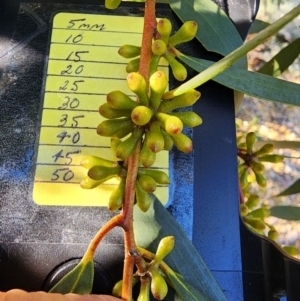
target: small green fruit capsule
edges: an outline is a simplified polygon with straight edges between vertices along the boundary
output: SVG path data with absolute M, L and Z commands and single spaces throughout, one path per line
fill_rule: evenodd
M 267 182 L 266 178 L 262 175 L 258 173 L 255 172 L 255 176 L 257 184 L 262 187 L 266 187 L 267 183 Z
M 147 139 L 148 133 L 145 134 L 145 139 L 143 143 L 142 149 L 141 150 L 139 159 L 141 164 L 146 168 L 147 168 L 153 165 L 155 161 L 156 157 L 156 153 L 153 152 L 148 148 L 147 143 Z
M 249 211 L 247 206 L 244 204 L 240 204 L 240 212 L 241 216 L 246 216 L 247 215 Z
M 254 156 L 259 157 L 270 153 L 273 152 L 274 148 L 274 146 L 273 145 L 268 143 L 261 147 L 261 149 L 257 150 L 259 151 L 254 152 Z
M 186 21 L 175 34 L 169 38 L 169 44 L 173 46 L 190 41 L 195 37 L 198 27 L 198 26 L 197 22 L 193 21 Z
M 151 47 L 153 54 L 160 56 L 164 54 L 165 53 L 167 48 L 166 44 L 163 40 L 159 39 L 155 40 L 152 44 L 152 47 Z
M 107 180 L 113 177 L 118 176 L 121 171 L 121 167 L 115 167 L 97 166 L 93 166 L 93 167 L 89 169 L 88 174 L 89 177 L 94 180 L 99 181 L 103 180 Z
M 151 76 L 149 80 L 150 90 L 151 91 L 150 96 L 150 103 L 151 107 L 155 110 L 157 110 L 161 103 L 161 100 L 164 93 L 166 89 L 168 84 L 168 80 L 167 77 L 164 72 L 160 71 L 158 71 L 151 75 Z
M 154 260 L 156 264 L 156 265 L 160 263 L 173 249 L 175 244 L 175 241 L 173 236 L 168 236 L 161 239 L 156 252 Z
M 186 92 L 182 94 L 171 99 L 163 100 L 160 105 L 159 107 L 159 111 L 162 112 L 167 112 L 171 111 L 175 109 L 191 106 L 200 98 L 201 94 L 201 93 L 194 89 L 191 89 Z
M 81 188 L 86 189 L 91 189 L 95 188 L 104 182 L 102 181 L 96 181 L 87 176 L 83 178 L 80 183 Z
M 138 181 L 136 183 L 135 189 L 136 197 L 136 201 L 139 208 L 144 212 L 145 212 L 149 209 L 152 202 L 150 197 L 149 194 L 142 189 Z
M 163 113 L 159 112 L 158 111 L 155 115 L 155 116 L 157 119 L 159 121 L 166 132 L 167 134 L 172 135 L 176 135 L 180 134 L 183 128 L 183 124 L 181 120 L 178 117 Z
M 118 298 L 121 298 L 122 296 L 123 280 L 121 280 L 117 282 L 114 286 L 112 291 L 112 295 Z
M 251 161 L 250 164 L 251 167 L 254 172 L 257 173 L 263 174 L 265 171 L 265 166 L 263 164 L 259 162 Z
M 190 153 L 193 149 L 193 145 L 191 139 L 185 135 L 181 133 L 176 135 L 171 135 L 171 137 L 173 140 L 175 145 L 181 152 L 186 153 Z
M 131 119 L 126 117 L 124 118 L 109 120 L 105 120 L 100 123 L 97 129 L 97 133 L 102 136 L 109 137 L 111 137 L 115 135 L 116 133 L 125 128 L 129 128 L 133 126 L 133 123 Z
M 177 79 L 179 81 L 183 81 L 186 79 L 187 75 L 187 71 L 184 65 L 177 61 L 173 55 L 167 52 L 162 56 L 169 62 L 172 72 L 176 80 Z
M 112 108 L 111 107 L 108 103 L 105 103 L 99 107 L 99 111 L 100 115 L 108 119 L 114 119 L 122 117 L 130 117 L 131 115 L 131 111 L 129 110 L 116 110 Z
M 174 143 L 173 140 L 170 135 L 166 133 L 163 129 L 161 129 L 161 133 L 163 137 L 164 141 L 164 150 L 170 151 L 172 148 Z
M 81 166 L 87 169 L 89 169 L 94 166 L 96 165 L 100 165 L 108 167 L 113 167 L 118 166 L 118 163 L 114 161 L 108 160 L 100 157 L 94 156 L 85 156 L 81 162 L 80 163 Z
M 241 187 L 244 188 L 247 186 L 248 182 L 248 167 L 245 165 L 243 165 L 244 167 L 240 174 L 239 178 L 240 180 Z
M 151 272 L 152 279 L 151 280 L 151 290 L 152 294 L 156 300 L 163 300 L 166 296 L 168 291 L 168 287 L 166 282 L 165 280 L 156 270 L 152 269 Z
M 248 198 L 245 204 L 246 204 L 246 206 L 250 209 L 254 208 L 255 207 L 259 204 L 260 200 L 258 195 L 255 195 L 251 194 Z
M 265 225 L 265 224 L 261 219 L 257 218 L 252 218 L 245 216 L 247 217 L 243 217 L 243 220 L 249 225 L 253 228 L 259 231 L 264 231 L 266 226 Z
M 256 140 L 256 134 L 253 132 L 251 132 L 246 135 L 246 143 L 247 153 L 251 154 L 252 152 L 253 146 Z
M 169 19 L 163 18 L 164 19 L 160 19 L 157 23 L 157 31 L 160 35 L 160 37 L 167 45 L 172 29 L 172 25 Z
M 140 74 L 136 72 L 132 72 L 128 74 L 127 79 L 127 84 L 130 90 L 132 91 L 138 96 L 140 104 L 146 106 L 150 105 L 149 104 L 149 99 L 147 91 L 147 87 L 146 82 L 143 76 Z
M 124 160 L 128 159 L 132 154 L 136 148 L 138 143 L 140 140 L 143 134 L 144 133 L 142 129 L 138 128 L 136 128 L 132 133 L 130 137 L 120 143 L 117 147 L 116 152 L 116 156 L 121 159 Z
M 135 58 L 137 59 L 134 59 L 129 62 L 128 63 L 126 67 L 126 72 L 129 73 L 134 72 L 138 72 L 140 63 L 140 58 Z
M 120 91 L 115 91 L 108 93 L 108 94 L 106 99 L 111 108 L 118 110 L 128 110 L 130 111 L 134 109 L 138 104 L 128 96 L 124 93 Z
M 151 169 L 139 168 L 138 172 L 139 176 L 142 175 L 147 175 L 151 177 L 159 184 L 170 184 L 170 180 L 167 174 L 164 172 L 157 170 Z
M 299 251 L 298 248 L 297 248 L 294 246 L 284 246 L 283 249 L 284 251 L 288 253 L 288 254 L 292 256 L 296 256 L 299 255 Z
M 123 204 L 123 202 L 125 191 L 126 178 L 121 178 L 120 182 L 117 187 L 112 193 L 109 199 L 108 208 L 111 211 L 115 211 L 121 208 Z
M 119 50 L 118 52 L 122 57 L 127 58 L 133 58 L 140 55 L 141 51 L 141 47 L 136 46 L 132 45 L 123 45 Z
M 127 125 L 123 127 L 117 132 L 112 136 L 119 138 L 120 138 L 120 139 L 125 137 L 129 134 L 133 132 L 135 127 L 134 123 L 132 121 L 132 123 Z
M 141 282 L 139 295 L 137 301 L 150 301 L 150 279 L 147 277 L 143 277 L 142 279 L 141 277 Z
M 268 231 L 268 237 L 274 241 L 277 241 L 279 234 L 275 229 L 272 229 Z
M 132 110 L 131 114 L 131 118 L 133 122 L 137 125 L 142 126 L 147 124 L 151 119 L 153 115 L 153 111 L 149 108 L 145 106 L 138 106 Z
M 159 122 L 155 121 L 153 122 L 152 122 L 149 130 L 147 134 L 146 140 L 145 142 L 147 146 L 152 152 L 156 153 L 160 151 L 164 148 L 164 139 L 161 133 L 160 125 Z
M 141 187 L 144 191 L 148 193 L 152 193 L 156 190 L 157 186 L 156 181 L 151 177 L 147 175 L 139 175 L 138 177 L 138 181 Z
M 105 8 L 110 9 L 115 9 L 120 5 L 121 1 L 122 0 L 105 0 Z
M 249 213 L 248 216 L 255 218 L 265 218 L 269 216 L 270 216 L 271 213 L 269 209 L 265 208 L 259 208 Z
M 116 149 L 118 145 L 122 142 L 122 140 L 116 137 L 112 137 L 110 142 L 110 146 L 112 150 L 114 153 L 114 154 L 116 153 Z
M 284 158 L 284 157 L 280 155 L 275 154 L 271 155 L 273 154 L 269 155 L 266 155 L 258 157 L 258 160 L 261 162 L 265 162 L 278 163 L 283 162 Z
M 182 122 L 184 126 L 191 127 L 195 127 L 202 124 L 202 119 L 199 115 L 194 112 L 190 111 L 186 111 L 188 112 L 181 112 L 171 113 L 171 115 L 178 117 Z

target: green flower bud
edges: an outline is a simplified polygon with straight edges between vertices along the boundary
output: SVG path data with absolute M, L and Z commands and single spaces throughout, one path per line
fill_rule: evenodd
M 200 116 L 194 112 L 190 111 L 186 111 L 188 112 L 181 112 L 171 113 L 170 115 L 178 117 L 182 122 L 184 126 L 191 127 L 195 127 L 202 124 L 202 120 Z
M 122 296 L 123 280 L 121 280 L 119 281 L 115 284 L 113 288 L 112 295 L 118 298 L 121 298 Z
M 152 51 L 154 54 L 159 56 L 163 55 L 166 51 L 167 47 L 166 43 L 163 40 L 159 39 L 158 39 L 153 42 L 151 47 Z
M 149 108 L 145 106 L 138 106 L 132 110 L 131 114 L 131 118 L 133 122 L 137 125 L 142 126 L 147 124 L 151 119 L 153 115 L 153 111 Z
M 152 193 L 156 190 L 157 186 L 156 181 L 151 177 L 147 175 L 139 175 L 138 177 L 138 181 L 141 187 L 144 191 L 148 193 Z
M 248 198 L 245 204 L 246 204 L 246 206 L 250 209 L 254 208 L 255 207 L 259 204 L 260 200 L 258 196 L 259 195 L 255 195 L 251 194 Z
M 266 187 L 267 183 L 267 182 L 266 178 L 262 175 L 256 172 L 255 173 L 256 182 L 257 182 L 259 186 L 264 187 Z
M 269 144 L 266 144 L 259 149 L 258 151 L 254 152 L 254 156 L 259 157 L 267 154 L 273 152 L 274 148 L 274 146 L 273 145 L 268 143 Z
M 161 129 L 161 133 L 163 137 L 164 141 L 164 150 L 170 151 L 172 148 L 174 143 L 173 140 L 170 135 L 166 133 L 163 129 Z
M 119 138 L 120 138 L 120 139 L 125 137 L 129 134 L 133 132 L 135 127 L 134 124 L 134 123 L 129 124 L 131 125 L 127 125 L 123 127 L 117 132 L 113 135 L 114 137 Z
M 249 216 L 255 218 L 264 218 L 270 216 L 271 213 L 269 209 L 265 208 L 259 208 L 255 210 L 250 212 L 248 215 Z
M 100 115 L 108 119 L 114 119 L 122 117 L 130 117 L 131 115 L 131 111 L 129 110 L 116 110 L 112 108 L 111 107 L 108 103 L 105 103 L 99 107 L 99 111 Z
M 126 178 L 121 178 L 120 182 L 117 187 L 112 193 L 109 199 L 108 208 L 111 211 L 115 211 L 121 208 L 122 207 L 125 193 L 125 190 Z
M 118 145 L 122 142 L 122 140 L 116 137 L 112 137 L 110 141 L 110 146 L 112 150 L 114 153 L 115 154 L 116 154 L 116 150 Z
M 156 71 L 158 72 L 153 73 L 150 78 L 149 80 L 150 90 L 151 91 L 150 96 L 150 103 L 151 107 L 155 110 L 157 110 L 161 103 L 161 100 L 164 93 L 166 89 L 168 84 L 168 80 L 164 72 L 160 71 Z
M 128 73 L 137 72 L 139 71 L 140 59 L 141 58 L 137 58 L 135 59 L 134 59 L 128 62 L 128 63 L 126 67 L 126 72 Z
M 132 45 L 123 45 L 119 50 L 118 52 L 122 57 L 127 58 L 133 58 L 140 55 L 141 51 L 141 47 L 136 46 Z
M 130 137 L 120 143 L 117 147 L 116 152 L 116 156 L 121 159 L 124 160 L 125 160 L 131 156 L 136 148 L 139 141 L 144 133 L 144 132 L 142 129 L 138 128 L 136 128 L 132 133 Z
M 259 162 L 251 161 L 250 164 L 251 167 L 254 172 L 257 173 L 263 174 L 265 171 L 265 166 L 263 164 Z
M 105 180 L 105 181 L 111 178 L 119 175 L 122 169 L 121 167 L 115 167 L 97 166 L 93 166 L 93 167 L 89 169 L 88 174 L 89 177 L 94 180 L 98 181 Z
M 89 169 L 94 166 L 96 165 L 100 165 L 108 167 L 113 167 L 118 166 L 118 163 L 114 161 L 108 160 L 100 157 L 94 156 L 85 156 L 81 162 L 80 163 L 81 166 L 87 169 Z
M 172 25 L 169 19 L 163 18 L 164 19 L 160 19 L 157 23 L 157 31 L 160 35 L 160 37 L 167 45 L 172 29 Z
M 276 241 L 277 241 L 279 234 L 275 229 L 270 229 L 268 232 L 268 236 L 271 240 Z
M 153 165 L 155 161 L 156 157 L 156 153 L 151 151 L 148 147 L 147 144 L 147 139 L 148 133 L 145 134 L 145 139 L 141 150 L 139 159 L 141 164 L 146 168 L 147 168 Z
M 157 119 L 162 125 L 167 134 L 172 135 L 176 135 L 180 134 L 183 128 L 183 124 L 181 120 L 178 117 L 169 115 L 164 113 L 158 112 L 154 115 Z
M 265 162 L 278 163 L 283 162 L 284 158 L 283 156 L 275 154 L 271 155 L 266 155 L 258 157 L 258 160 L 261 162 Z
M 244 217 L 243 218 L 244 222 L 251 226 L 253 228 L 259 231 L 264 231 L 266 226 L 265 227 L 265 223 L 260 219 L 258 218 L 251 218 L 246 216 Z
M 283 246 L 283 250 L 289 254 L 289 255 L 293 256 L 297 256 L 299 253 L 299 251 L 297 247 L 293 246 Z
M 183 81 L 186 79 L 187 75 L 187 71 L 184 65 L 179 62 L 175 59 L 174 55 L 170 53 L 167 51 L 163 56 L 169 63 L 172 70 L 173 76 L 179 81 Z
M 191 106 L 200 98 L 201 94 L 201 93 L 194 89 L 191 89 L 186 92 L 182 94 L 171 99 L 165 100 L 162 101 L 159 107 L 159 111 L 162 112 L 167 112 L 171 111 L 175 109 Z
M 109 137 L 111 137 L 121 130 L 124 130 L 124 128 L 132 128 L 133 124 L 132 120 L 129 118 L 125 118 L 127 117 L 123 118 L 110 120 L 105 120 L 100 123 L 97 129 L 97 133 L 102 136 Z
M 247 206 L 244 204 L 240 204 L 240 212 L 241 216 L 246 216 L 247 215 L 249 211 Z
M 190 41 L 195 37 L 198 27 L 198 26 L 197 22 L 193 21 L 186 21 L 174 35 L 169 38 L 169 44 L 173 46 Z
M 114 91 L 109 93 L 108 94 L 106 100 L 110 107 L 117 110 L 127 110 L 132 111 L 138 104 L 128 96 L 122 92 L 120 91 Z
M 120 5 L 121 1 L 122 0 L 105 0 L 105 8 L 110 9 L 115 9 Z
M 95 188 L 104 182 L 105 181 L 96 181 L 87 176 L 83 178 L 80 183 L 81 188 L 86 189 L 91 189 Z
M 164 278 L 154 269 L 152 269 L 151 272 L 152 279 L 151 280 L 151 290 L 152 294 L 156 300 L 163 300 L 166 296 L 168 291 L 168 287 L 166 282 Z
M 248 167 L 244 165 L 244 169 L 241 171 L 239 179 L 240 179 L 240 183 L 242 188 L 244 189 L 248 183 Z
M 142 189 L 138 181 L 137 181 L 135 186 L 136 200 L 138 207 L 144 212 L 145 212 L 149 209 L 152 202 L 150 197 L 149 194 Z
M 251 132 L 246 135 L 246 141 L 247 153 L 251 154 L 252 152 L 253 146 L 256 140 L 256 134 L 253 132 Z
M 141 279 L 141 283 L 139 295 L 137 301 L 150 301 L 150 279 L 147 277 L 142 277 Z
M 153 169 L 149 169 L 139 168 L 138 173 L 140 175 L 147 175 L 151 177 L 159 184 L 170 184 L 170 180 L 168 176 L 165 172 Z
M 172 236 L 168 236 L 163 238 L 162 238 L 159 243 L 155 256 L 154 261 L 156 264 L 157 265 L 173 250 L 175 243 L 174 237 Z
M 149 100 L 147 91 L 147 87 L 146 82 L 143 76 L 140 74 L 136 72 L 132 72 L 128 74 L 127 79 L 127 84 L 130 90 L 132 91 L 138 96 L 140 104 L 146 106 L 150 105 L 149 104 Z
M 172 135 L 171 136 L 172 140 L 173 139 L 175 145 L 181 152 L 186 153 L 190 153 L 193 149 L 193 145 L 191 139 L 185 135 L 181 133 L 180 134 Z
M 155 121 L 153 122 L 152 122 L 149 130 L 146 134 L 146 140 L 145 142 L 147 146 L 152 152 L 156 153 L 160 151 L 164 148 L 164 139 L 161 133 L 160 125 L 159 122 Z

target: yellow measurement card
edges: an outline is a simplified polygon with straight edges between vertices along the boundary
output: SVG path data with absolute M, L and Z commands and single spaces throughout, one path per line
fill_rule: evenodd
M 125 69 L 129 60 L 118 55 L 118 48 L 125 44 L 141 45 L 143 22 L 143 18 L 136 17 L 90 14 L 66 13 L 58 13 L 54 17 L 47 68 L 36 168 L 33 192 L 33 198 L 36 203 L 41 205 L 86 206 L 106 206 L 111 192 L 115 189 L 118 182 L 117 178 L 108 181 L 96 188 L 90 190 L 82 189 L 79 184 L 86 175 L 88 171 L 79 165 L 84 155 L 93 155 L 112 160 L 116 159 L 109 148 L 110 138 L 98 136 L 95 129 L 103 119 L 98 112 L 99 106 L 106 102 L 106 94 L 115 90 L 120 90 L 130 95 L 134 94 L 128 89 L 125 79 L 127 75 Z M 164 151 L 157 154 L 157 161 L 153 167 L 161 169 L 168 173 L 168 152 Z M 165 204 L 168 200 L 168 187 L 158 187 L 155 194 Z M 160 67 L 168 74 L 167 65 Z

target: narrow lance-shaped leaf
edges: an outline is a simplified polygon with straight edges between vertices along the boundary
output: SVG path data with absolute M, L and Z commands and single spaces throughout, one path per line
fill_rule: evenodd
M 231 66 L 231 67 L 214 77 L 213 80 L 221 84 L 230 88 L 255 97 L 278 102 L 300 106 L 300 85 L 272 77 Z M 213 64 L 213 62 L 201 59 L 186 56 L 178 51 L 176 53 L 183 62 L 192 67 L 197 71 L 200 72 L 206 68 Z
M 195 20 L 199 23 L 200 27 L 197 32 L 196 37 L 203 45 L 207 50 L 221 54 L 226 55 L 241 45 L 243 42 L 238 32 L 232 22 L 221 8 L 211 0 L 169 0 L 170 5 L 173 10 L 183 22 L 191 20 Z
M 276 55 L 269 61 L 262 66 L 257 72 L 268 75 L 272 76 L 277 77 L 285 71 L 294 61 L 299 55 L 300 51 L 300 38 L 298 38 L 291 43 L 286 47 L 284 48 Z
M 52 293 L 59 293 L 64 294 L 71 293 L 83 295 L 91 293 L 93 284 L 94 276 L 94 263 L 92 258 L 88 257 L 86 258 L 84 257 L 73 270 L 72 270 L 59 281 L 49 292 Z
M 284 196 L 300 193 L 300 179 L 299 179 L 293 183 L 293 184 L 283 191 L 276 196 Z
M 271 215 L 282 219 L 291 220 L 300 220 L 300 207 L 290 206 L 275 206 L 270 209 L 271 211 Z
M 175 96 L 183 93 L 192 88 L 196 88 L 214 77 L 222 72 L 231 66 L 250 51 L 263 42 L 272 35 L 276 33 L 283 27 L 292 20 L 300 14 L 300 4 L 288 13 L 266 28 L 253 38 L 235 50 L 225 57 L 202 72 L 177 88 L 174 92 Z

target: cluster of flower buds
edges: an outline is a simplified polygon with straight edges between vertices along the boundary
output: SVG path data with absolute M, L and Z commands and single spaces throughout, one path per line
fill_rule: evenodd
M 136 301 L 150 301 L 150 292 L 156 300 L 163 300 L 166 296 L 168 292 L 168 287 L 166 279 L 167 277 L 160 268 L 160 264 L 165 257 L 173 250 L 174 246 L 174 236 L 168 236 L 163 238 L 162 238 L 159 244 L 154 258 L 151 262 L 145 263 L 145 273 L 142 275 L 134 274 L 132 286 L 134 286 L 140 279 L 140 288 L 139 295 Z M 121 297 L 123 281 L 121 280 L 114 285 L 113 291 L 113 295 L 120 298 Z
M 192 151 L 192 143 L 191 139 L 182 133 L 183 126 L 194 127 L 202 123 L 202 118 L 195 113 L 190 111 L 184 112 L 172 112 L 177 109 L 191 106 L 200 98 L 200 92 L 192 89 L 181 95 L 168 99 L 168 93 L 165 93 L 168 83 L 166 75 L 161 71 L 157 71 L 150 76 L 148 92 L 145 80 L 139 73 L 133 72 L 127 75 L 127 82 L 129 89 L 137 95 L 139 102 L 133 100 L 123 92 L 119 91 L 110 92 L 107 96 L 107 102 L 100 106 L 99 113 L 104 117 L 109 119 L 101 122 L 96 130 L 99 135 L 114 138 L 116 155 L 119 159 L 124 160 L 128 159 L 135 149 L 139 141 L 143 140 L 140 158 L 141 164 L 147 168 L 154 164 L 156 157 L 156 153 L 162 150 L 170 150 L 174 144 L 181 152 L 188 153 Z M 127 137 L 122 141 L 123 137 Z
M 168 62 L 172 70 L 173 75 L 177 80 L 182 81 L 186 79 L 187 75 L 187 71 L 184 65 L 179 62 L 176 58 L 174 54 L 174 48 L 178 45 L 190 41 L 195 37 L 198 27 L 197 22 L 193 21 L 186 21 L 179 29 L 175 34 L 171 35 L 172 29 L 172 25 L 170 20 L 166 18 L 162 18 L 157 23 L 157 32 L 154 40 L 152 44 L 151 74 L 155 72 L 157 69 L 158 64 L 162 56 L 167 62 Z M 141 48 L 133 45 L 123 45 L 119 50 L 119 54 L 125 58 L 133 58 L 128 64 L 126 69 L 128 73 L 133 72 L 137 72 L 139 68 L 140 58 L 139 59 Z

